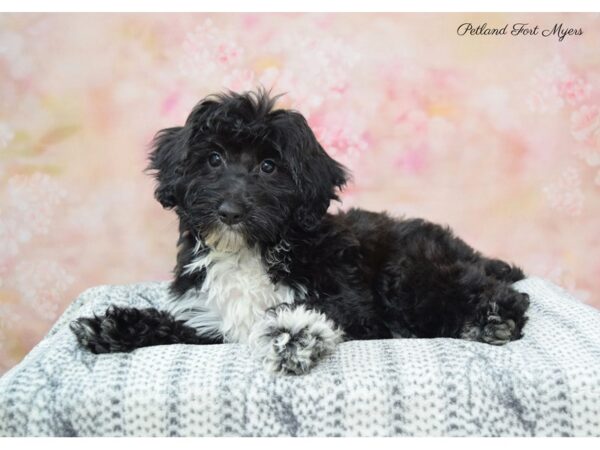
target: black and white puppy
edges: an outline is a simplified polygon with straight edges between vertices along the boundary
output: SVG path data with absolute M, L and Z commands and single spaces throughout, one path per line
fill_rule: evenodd
M 449 337 L 500 345 L 521 337 L 529 297 L 511 288 L 512 283 L 523 278 L 523 271 L 500 260 L 486 258 L 451 233 L 450 229 L 419 219 L 394 219 L 385 214 L 355 209 L 333 215 L 327 212 L 331 200 L 337 199 L 336 191 L 345 185 L 348 172 L 323 150 L 301 113 L 275 108 L 276 99 L 262 91 L 213 95 L 201 101 L 190 114 L 184 126 L 162 130 L 156 135 L 150 166 L 157 178 L 156 198 L 165 208 L 174 209 L 180 220 L 179 249 L 169 304 L 164 310 L 112 307 L 102 316 L 78 319 L 70 325 L 80 343 L 94 353 L 125 352 L 146 346 L 180 343 L 191 344 L 246 343 L 273 372 L 303 374 L 344 340 L 368 339 Z

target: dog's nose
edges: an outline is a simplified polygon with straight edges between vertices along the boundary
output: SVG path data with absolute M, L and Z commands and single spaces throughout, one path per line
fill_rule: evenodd
M 233 225 L 238 223 L 242 221 L 244 211 L 241 205 L 237 203 L 227 200 L 222 203 L 218 209 L 218 214 L 221 221 L 228 225 Z

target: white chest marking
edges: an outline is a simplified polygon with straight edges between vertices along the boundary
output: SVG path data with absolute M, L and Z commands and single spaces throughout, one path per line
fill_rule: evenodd
M 206 268 L 206 277 L 200 290 L 191 290 L 182 297 L 172 301 L 169 310 L 177 319 L 186 321 L 187 325 L 197 329 L 201 334 L 223 334 L 225 342 L 237 342 L 246 343 L 251 330 L 255 322 L 263 317 L 265 310 L 280 304 L 294 302 L 294 292 L 290 287 L 272 283 L 265 270 L 259 252 L 255 249 L 244 248 L 234 253 L 214 251 L 198 257 L 185 267 L 185 273 L 190 273 Z

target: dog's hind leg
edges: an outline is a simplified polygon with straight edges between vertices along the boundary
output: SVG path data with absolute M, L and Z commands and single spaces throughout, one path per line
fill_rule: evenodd
M 426 257 L 407 265 L 391 264 L 386 267 L 386 277 L 380 279 L 378 290 L 383 307 L 383 317 L 391 331 L 396 335 L 410 334 L 420 338 L 443 337 L 459 338 L 496 345 L 501 345 L 520 338 L 526 320 L 525 313 L 529 304 L 528 295 L 515 290 L 510 282 L 501 280 L 490 274 L 485 264 L 471 261 L 460 261 L 449 264 L 437 264 Z
M 111 306 L 107 310 L 105 315 L 88 318 L 80 318 L 70 323 L 70 328 L 81 345 L 94 353 L 128 352 L 141 347 L 171 344 L 210 344 L 223 342 L 220 337 L 198 335 L 195 329 L 185 325 L 185 321 L 177 320 L 169 313 L 152 308 L 141 309 Z
M 495 345 L 503 345 L 522 336 L 522 330 L 527 320 L 525 313 L 529 305 L 529 298 L 527 294 L 518 292 L 508 283 L 491 279 L 483 291 L 479 294 L 480 300 L 476 313 L 472 319 L 467 320 L 461 330 L 460 337 L 464 339 L 477 341 Z

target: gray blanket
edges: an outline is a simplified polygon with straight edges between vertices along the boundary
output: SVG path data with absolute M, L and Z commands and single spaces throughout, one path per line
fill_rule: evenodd
M 321 436 L 508 435 L 600 435 L 600 313 L 570 297 L 565 291 L 543 280 L 533 278 L 516 283 L 517 289 L 530 293 L 532 304 L 524 339 L 502 347 L 451 339 L 403 339 L 341 343 L 335 354 L 304 376 L 273 376 L 262 369 L 243 345 L 232 344 L 205 346 L 174 345 L 140 349 L 129 354 L 94 355 L 79 348 L 67 325 L 74 318 L 103 312 L 109 304 L 159 307 L 165 299 L 167 283 L 145 283 L 127 286 L 100 286 L 84 292 L 67 310 L 45 339 L 18 365 L 0 379 L 0 435 L 121 436 L 224 436 Z

